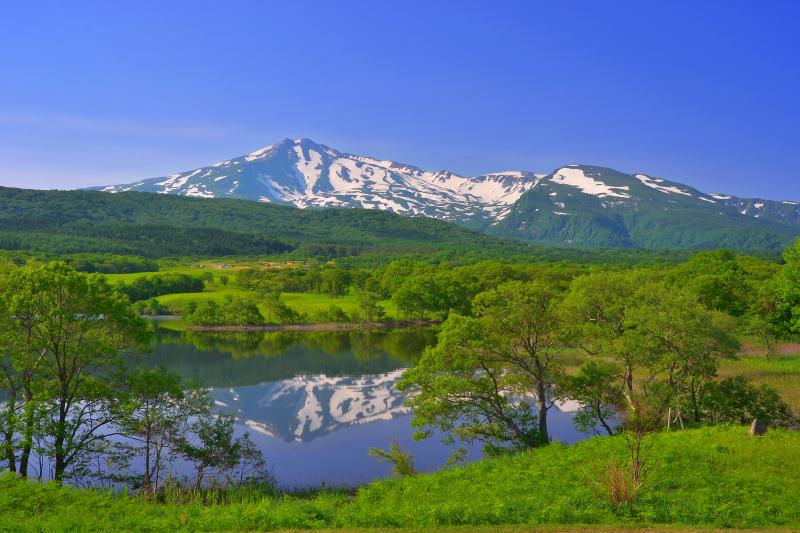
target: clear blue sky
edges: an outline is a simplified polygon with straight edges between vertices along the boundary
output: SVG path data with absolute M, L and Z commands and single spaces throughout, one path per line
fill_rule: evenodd
M 254 2 L 148 1 L 48 2 L 3 2 L 0 24 L 0 185 L 65 188 L 134 180 L 189 169 L 248 152 L 286 137 L 308 137 L 339 149 L 469 174 L 512 169 L 546 171 L 567 163 L 596 164 L 668 177 L 711 192 L 800 200 L 800 48 L 797 35 L 800 1 L 586 1 L 510 2 L 426 1 L 262 1 Z

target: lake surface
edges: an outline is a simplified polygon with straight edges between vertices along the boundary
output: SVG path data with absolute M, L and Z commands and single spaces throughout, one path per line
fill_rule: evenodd
M 367 455 L 370 447 L 387 448 L 393 440 L 399 441 L 401 448 L 412 452 L 419 470 L 430 471 L 443 467 L 454 448 L 443 445 L 438 435 L 420 442 L 412 440 L 411 413 L 403 405 L 401 393 L 395 387 L 404 370 L 415 364 L 425 347 L 436 342 L 435 328 L 383 330 L 378 329 L 335 332 L 267 332 L 221 333 L 178 331 L 156 321 L 156 338 L 151 352 L 132 359 L 144 367 L 161 365 L 209 388 L 218 408 L 236 415 L 240 431 L 248 431 L 273 470 L 279 484 L 286 487 L 329 485 L 358 485 L 390 474 L 390 467 Z M 571 415 L 554 407 L 548 419 L 553 437 L 564 442 L 575 442 L 584 436 L 573 429 Z M 480 450 L 474 448 L 469 455 L 470 461 L 480 457 Z

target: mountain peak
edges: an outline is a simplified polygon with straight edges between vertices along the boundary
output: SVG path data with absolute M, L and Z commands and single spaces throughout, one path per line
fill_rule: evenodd
M 557 242 L 590 245 L 618 245 L 614 239 L 599 244 L 589 237 L 577 237 L 568 227 L 572 224 L 583 227 L 587 236 L 595 233 L 584 229 L 600 224 L 599 232 L 614 228 L 625 234 L 624 220 L 638 213 L 677 213 L 681 210 L 701 213 L 703 217 L 727 217 L 757 219 L 795 227 L 800 226 L 800 204 L 742 199 L 721 194 L 709 195 L 688 186 L 644 173 L 628 174 L 605 167 L 575 163 L 563 166 L 546 175 L 517 170 L 489 173 L 474 177 L 460 175 L 446 170 L 432 171 L 396 161 L 340 152 L 308 138 L 286 139 L 247 154 L 206 167 L 124 185 L 112 185 L 99 189 L 110 192 L 140 191 L 208 198 L 236 198 L 284 204 L 302 208 L 357 208 L 386 210 L 409 216 L 425 216 L 460 223 L 466 226 L 530 240 L 541 240 L 547 224 L 553 225 L 547 238 Z M 544 216 L 556 217 L 545 225 Z M 628 236 L 619 241 L 627 243 L 632 237 Z
M 286 139 L 244 155 L 211 166 L 123 185 L 112 185 L 100 189 L 110 192 L 121 192 L 134 190 L 210 198 L 229 197 L 288 204 L 303 208 L 344 207 L 389 210 L 400 214 L 426 216 L 454 221 L 493 220 L 504 217 L 510 206 L 527 190 L 536 184 L 536 176 L 522 172 L 486 175 L 474 178 L 462 176 L 446 170 L 431 171 L 393 161 L 343 153 L 308 138 Z

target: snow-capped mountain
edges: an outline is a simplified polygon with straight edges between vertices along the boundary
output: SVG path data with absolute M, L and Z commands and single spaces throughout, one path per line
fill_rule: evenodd
M 450 221 L 494 235 L 526 240 L 544 244 L 567 244 L 596 247 L 709 248 L 724 246 L 747 250 L 779 250 L 800 234 L 800 203 L 740 198 L 730 195 L 704 193 L 692 187 L 643 173 L 626 174 L 612 169 L 587 165 L 566 165 L 546 175 L 517 170 L 467 177 L 447 171 L 431 171 L 398 162 L 344 153 L 307 139 L 285 140 L 242 156 L 206 167 L 124 185 L 113 185 L 95 188 L 107 192 L 139 191 L 209 198 L 238 198 L 310 208 L 347 207 L 384 210 L 407 216 L 424 216 Z
M 627 174 L 608 168 L 585 165 L 567 165 L 543 177 L 512 206 L 505 218 L 486 230 L 491 234 L 551 244 L 560 243 L 607 247 L 686 248 L 710 248 L 724 246 L 750 250 L 780 249 L 800 234 L 800 206 L 796 202 L 743 199 L 728 195 L 704 193 L 690 186 L 641 173 Z
M 239 157 L 198 169 L 123 185 L 113 185 L 96 189 L 111 192 L 140 191 L 210 198 L 238 198 L 293 205 L 302 208 L 348 207 L 388 210 L 402 215 L 425 216 L 459 222 L 502 219 L 523 193 L 535 186 L 538 175 L 520 171 L 498 172 L 475 177 L 462 176 L 446 171 L 435 172 L 391 161 L 343 153 L 307 139 L 294 140 L 286 139 L 278 143 Z
M 305 442 L 347 426 L 387 420 L 410 412 L 402 403 L 403 395 L 394 387 L 406 369 L 399 369 L 385 373 L 352 377 L 331 377 L 324 375 L 300 375 L 291 379 L 229 389 L 216 389 L 211 392 L 218 407 L 235 415 L 239 422 L 252 430 L 289 441 Z

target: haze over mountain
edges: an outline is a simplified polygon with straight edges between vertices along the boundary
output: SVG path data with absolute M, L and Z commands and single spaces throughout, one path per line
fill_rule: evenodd
M 501 171 L 473 177 L 459 175 L 445 170 L 433 171 L 398 162 L 345 153 L 307 139 L 286 139 L 248 154 L 197 169 L 122 185 L 111 185 L 94 189 L 110 192 L 138 191 L 206 198 L 236 198 L 308 208 L 357 208 L 382 210 L 410 216 L 424 216 L 449 221 L 493 235 L 510 237 L 539 243 L 603 247 L 690 248 L 729 246 L 742 249 L 774 249 L 783 246 L 800 233 L 800 203 L 792 201 L 742 198 L 720 193 L 704 193 L 690 186 L 642 173 L 628 174 L 604 167 L 570 164 L 545 175 L 525 170 Z

